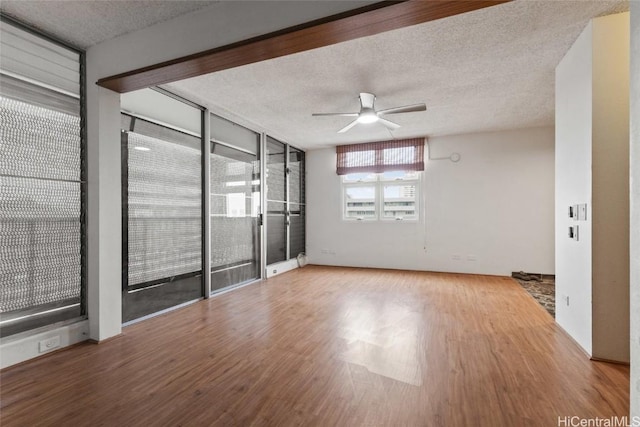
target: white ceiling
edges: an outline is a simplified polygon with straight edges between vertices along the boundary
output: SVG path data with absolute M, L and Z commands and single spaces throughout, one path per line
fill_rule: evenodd
M 310 149 L 348 143 L 390 139 L 391 133 L 379 124 L 357 126 L 345 134 L 336 134 L 338 130 L 350 122 L 350 117 L 311 117 L 313 112 L 355 112 L 359 110 L 358 92 L 371 92 L 377 95 L 376 108 L 381 109 L 423 102 L 427 104 L 428 111 L 388 116 L 403 127 L 393 132 L 395 138 L 441 135 L 554 125 L 554 69 L 591 18 L 628 10 L 628 1 L 611 1 L 519 0 L 513 2 L 465 14 L 297 54 L 227 70 L 170 84 L 165 87 L 228 117 L 270 132 L 273 136 L 303 148 Z
M 194 1 L 190 0 L 129 0 L 125 1 L 121 0 L 65 0 L 1 0 L 0 11 L 18 20 L 26 23 L 46 33 L 54 35 L 58 38 L 76 47 L 84 49 L 106 40 L 185 14 L 195 11 L 219 2 L 211 0 Z

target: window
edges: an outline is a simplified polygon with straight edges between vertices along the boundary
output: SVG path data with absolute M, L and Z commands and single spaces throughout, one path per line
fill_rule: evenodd
M 339 146 L 336 149 L 337 156 L 336 173 L 342 176 L 343 198 L 343 218 L 347 220 L 417 220 L 419 215 L 418 202 L 420 171 L 424 170 L 424 138 L 411 139 Z
M 419 206 L 418 201 L 420 173 L 415 171 L 394 171 L 376 174 L 364 173 L 359 173 L 344 175 L 342 179 L 343 193 L 343 218 L 347 220 L 392 220 L 396 221 L 405 220 L 417 220 L 419 216 Z
M 159 90 L 148 88 L 121 95 L 121 107 L 126 113 L 121 114 L 122 194 L 122 322 L 128 322 L 202 297 L 203 293 L 203 217 L 202 164 L 203 140 L 200 133 L 202 126 L 202 109 Z M 163 121 L 163 111 L 172 111 L 176 119 L 169 117 Z
M 72 321 L 85 315 L 85 216 L 86 186 L 84 157 L 85 153 L 82 107 L 82 70 L 83 54 L 26 30 L 3 17 L 0 35 L 2 57 L 0 73 L 0 336 L 4 337 L 62 321 Z

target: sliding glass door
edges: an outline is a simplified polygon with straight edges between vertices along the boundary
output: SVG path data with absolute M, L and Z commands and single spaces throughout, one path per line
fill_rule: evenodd
M 123 286 L 123 322 L 134 320 L 203 297 L 202 262 L 203 258 L 202 231 L 202 138 L 197 132 L 174 126 L 157 119 L 148 119 L 149 114 L 163 118 L 150 107 L 145 118 L 131 114 L 122 114 L 122 131 L 121 138 L 122 150 L 123 264 L 122 278 Z M 139 97 L 147 106 L 156 106 L 161 103 L 167 104 L 163 110 L 175 112 L 182 108 L 186 116 L 192 116 L 193 128 L 200 127 L 202 111 L 147 88 Z M 123 105 L 135 105 L 136 98 L 124 98 Z
M 267 265 L 273 264 L 295 258 L 300 254 L 305 252 L 305 153 L 288 145 L 267 136 L 266 141 L 267 165 Z
M 287 229 L 289 220 L 288 218 L 286 190 L 286 145 L 268 136 L 266 145 L 267 153 L 267 258 L 267 265 L 287 260 Z
M 250 130 L 215 115 L 211 115 L 210 170 L 210 224 L 211 260 L 211 293 L 236 285 L 260 278 L 261 187 L 260 182 L 260 135 Z

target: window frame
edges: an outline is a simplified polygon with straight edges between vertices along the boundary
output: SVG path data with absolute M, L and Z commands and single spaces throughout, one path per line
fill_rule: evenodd
M 365 179 L 354 181 L 347 180 L 348 175 L 341 175 L 341 211 L 342 220 L 348 222 L 359 222 L 368 223 L 372 222 L 403 223 L 416 223 L 420 220 L 421 214 L 420 192 L 423 173 L 420 171 L 403 171 L 406 172 L 412 172 L 418 175 L 414 178 L 398 178 L 394 179 L 384 178 L 384 173 L 373 173 L 374 179 Z M 405 183 L 415 186 L 415 214 L 412 218 L 384 217 L 384 190 L 385 186 L 399 186 Z M 351 188 L 361 188 L 364 187 L 374 187 L 374 217 L 353 217 L 347 216 L 347 190 Z
M 80 258 L 80 284 L 79 303 L 68 306 L 55 307 L 43 310 L 43 306 L 24 310 L 14 316 L 0 316 L 0 337 L 4 338 L 21 334 L 30 334 L 41 328 L 50 328 L 54 325 L 61 326 L 68 325 L 88 319 L 87 277 L 88 273 L 88 235 L 87 228 L 88 206 L 88 173 L 87 138 L 86 61 L 86 54 L 85 50 L 61 40 L 50 34 L 0 12 L 0 22 L 4 25 L 11 26 L 32 35 L 41 40 L 63 48 L 74 54 L 78 55 L 78 100 L 80 127 L 79 131 L 80 143 L 80 219 L 80 240 L 79 244 Z M 57 88 L 52 90 L 64 93 Z

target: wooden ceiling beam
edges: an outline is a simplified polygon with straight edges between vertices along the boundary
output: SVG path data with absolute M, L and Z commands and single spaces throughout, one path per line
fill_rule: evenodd
M 381 2 L 368 6 L 239 42 L 101 79 L 96 83 L 101 86 L 122 93 L 168 83 L 257 62 L 280 57 L 405 27 L 419 24 L 504 3 L 511 0 L 412 0 Z

